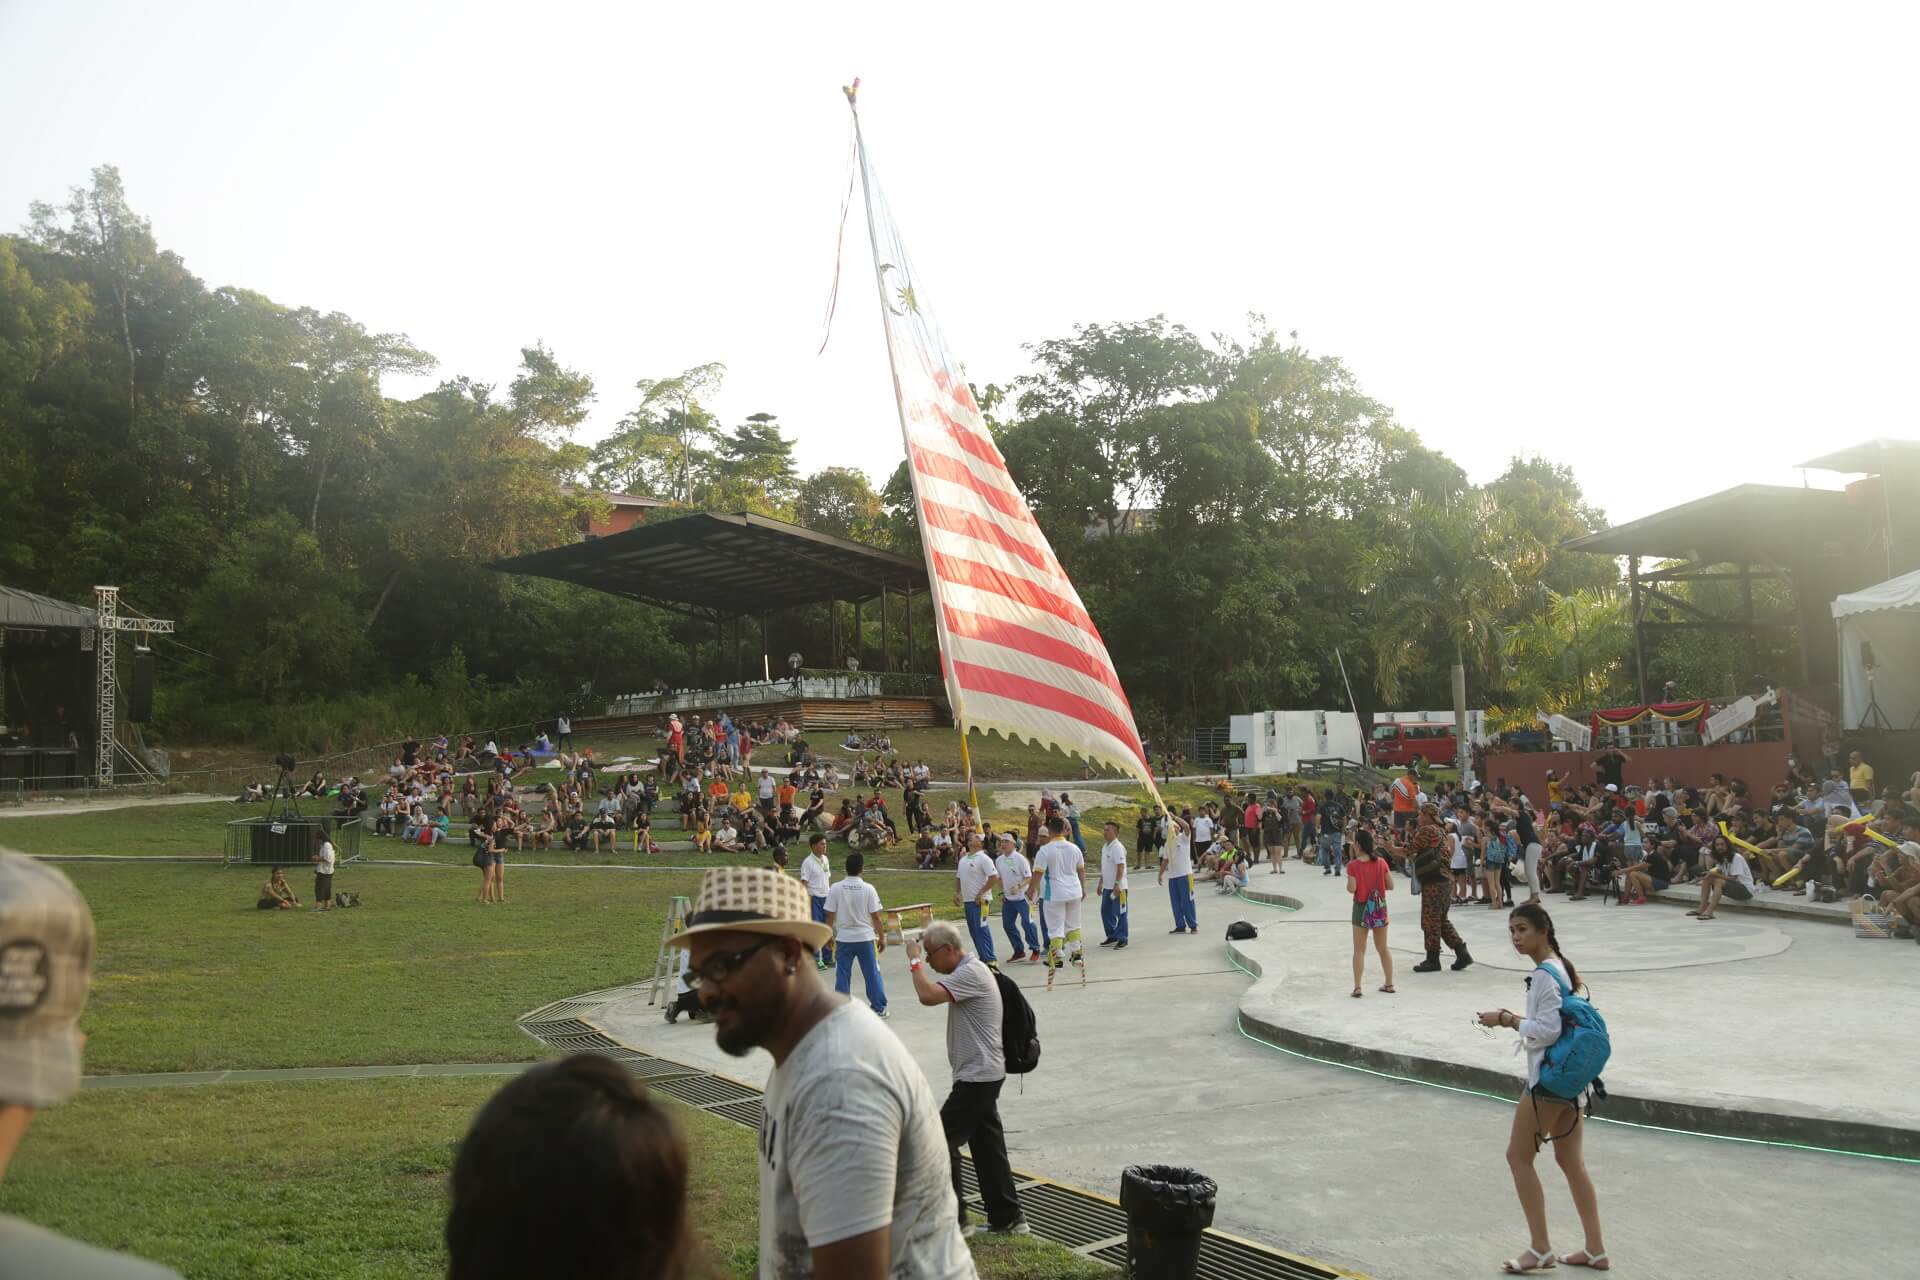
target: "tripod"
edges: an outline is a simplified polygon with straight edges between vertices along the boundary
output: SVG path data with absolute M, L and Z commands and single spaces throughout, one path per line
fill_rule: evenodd
M 1875 689 L 1875 673 L 1873 668 L 1869 667 L 1866 672 L 1870 695 L 1868 705 L 1863 711 L 1860 724 L 1856 727 L 1861 730 L 1872 729 L 1891 732 L 1892 726 L 1877 700 L 1877 693 Z
M 268 816 L 272 817 L 275 803 L 283 798 L 287 802 L 280 815 L 283 819 L 287 817 L 301 818 L 298 802 L 297 791 L 293 779 L 293 771 L 290 767 L 282 766 L 277 780 L 266 801 Z

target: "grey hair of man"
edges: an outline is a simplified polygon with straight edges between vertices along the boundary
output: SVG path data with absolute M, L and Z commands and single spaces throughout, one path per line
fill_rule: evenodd
M 966 936 L 958 925 L 949 921 L 939 920 L 929 925 L 922 931 L 921 940 L 926 951 L 930 953 L 941 948 L 954 947 L 964 952 L 966 948 Z

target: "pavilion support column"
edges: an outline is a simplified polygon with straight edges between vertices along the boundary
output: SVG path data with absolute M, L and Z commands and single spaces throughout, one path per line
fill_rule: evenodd
M 1741 673 L 1730 696 L 1738 698 L 1744 691 L 1756 693 L 1760 690 L 1746 690 L 1746 684 L 1757 674 L 1757 641 L 1754 608 L 1754 595 L 1751 565 L 1742 563 L 1740 572 L 1743 616 L 1743 655 L 1746 669 Z
M 906 665 L 908 672 L 915 669 L 914 645 L 913 592 L 911 580 L 906 587 L 905 627 L 906 635 Z
M 740 682 L 742 678 L 741 637 L 741 615 L 735 614 L 733 621 L 733 637 L 732 644 L 734 663 L 734 678 L 736 683 Z
M 862 625 L 862 602 L 857 599 L 853 602 L 853 648 L 850 655 L 858 662 L 864 662 L 864 639 Z
M 1630 611 L 1632 627 L 1637 700 L 1643 706 L 1647 701 L 1643 625 L 1644 602 L 1639 572 L 1639 555 L 1629 555 Z
M 880 582 L 881 592 L 881 671 L 891 671 L 891 665 L 888 624 L 888 597 L 885 580 Z

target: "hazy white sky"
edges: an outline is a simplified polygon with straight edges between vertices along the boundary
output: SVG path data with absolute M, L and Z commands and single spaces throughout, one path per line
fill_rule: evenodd
M 335 0 L 325 4 L 0 0 L 0 226 L 24 224 L 29 199 L 58 199 L 97 162 L 120 165 L 135 205 L 198 275 L 408 333 L 453 372 L 505 383 L 521 346 L 540 339 L 599 384 L 592 437 L 631 407 L 633 381 L 720 359 L 731 371 L 716 407 L 728 422 L 765 409 L 797 437 L 802 465 L 857 464 L 882 481 L 901 456 L 863 227 L 855 207 L 833 343 L 816 358 L 846 167 L 849 121 L 837 86 L 859 74 L 868 139 L 931 307 L 976 381 L 1007 381 L 1026 367 L 1021 343 L 1066 334 L 1074 323 L 1166 315 L 1200 330 L 1242 330 L 1249 310 L 1346 362 L 1401 421 L 1485 480 L 1519 450 L 1574 464 L 1590 497 L 1623 519 L 1739 481 L 1800 482 L 1792 463 L 1872 435 L 1915 436 L 1911 371 L 1917 333 L 1915 9 L 1897 5 L 1206 4 L 680 5 Z

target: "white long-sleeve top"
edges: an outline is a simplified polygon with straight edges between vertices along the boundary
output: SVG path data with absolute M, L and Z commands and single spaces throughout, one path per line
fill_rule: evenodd
M 1546 1050 L 1559 1039 L 1562 1031 L 1562 997 L 1559 985 L 1548 975 L 1534 973 L 1527 987 L 1526 1011 L 1518 1026 L 1528 1065 L 1527 1083 L 1529 1088 L 1538 1084 L 1540 1069 Z M 1567 971 L 1558 959 L 1550 957 L 1541 965 L 1553 967 L 1564 981 L 1568 979 Z

